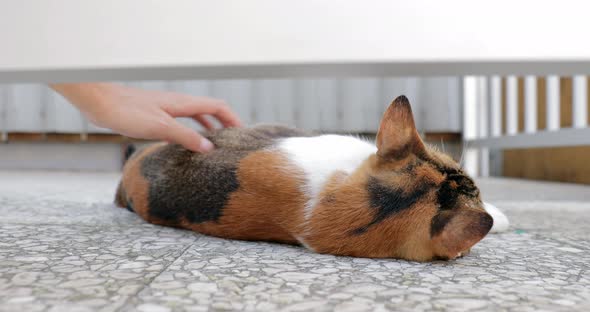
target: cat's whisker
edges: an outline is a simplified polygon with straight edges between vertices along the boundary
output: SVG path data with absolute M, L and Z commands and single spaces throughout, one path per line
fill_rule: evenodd
M 464 163 L 464 159 L 465 153 L 468 148 L 467 146 L 468 144 L 469 143 L 465 142 L 464 141 L 461 155 L 459 162 L 460 167 L 463 167 Z

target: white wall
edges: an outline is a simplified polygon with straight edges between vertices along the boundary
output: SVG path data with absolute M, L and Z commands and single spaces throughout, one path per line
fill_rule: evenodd
M 74 79 L 78 81 L 120 79 L 158 79 L 284 77 L 294 76 L 318 77 L 330 75 L 388 75 L 479 74 L 570 74 L 590 72 L 590 41 L 585 39 L 590 28 L 590 2 L 578 0 L 551 1 L 547 0 L 503 0 L 489 1 L 449 0 L 443 1 L 421 0 L 406 1 L 304 0 L 295 1 L 255 0 L 244 1 L 228 0 L 203 1 L 185 0 L 168 1 L 120 0 L 87 1 L 71 0 L 1 0 L 0 5 L 0 81 L 60 81 Z

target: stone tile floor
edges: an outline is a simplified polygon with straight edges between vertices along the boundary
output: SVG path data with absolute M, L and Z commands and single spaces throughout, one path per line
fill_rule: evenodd
M 204 311 L 208 310 L 305 311 L 337 310 L 342 311 L 477 311 L 481 310 L 528 311 L 590 311 L 590 187 L 586 186 L 501 179 L 487 179 L 479 181 L 484 198 L 506 212 L 513 224 L 508 233 L 490 235 L 477 245 L 467 257 L 451 262 L 417 263 L 395 260 L 376 260 L 318 255 L 297 247 L 275 244 L 222 240 L 186 231 L 147 224 L 131 213 L 110 205 L 118 176 L 114 173 L 16 172 L 0 172 L 0 311 Z

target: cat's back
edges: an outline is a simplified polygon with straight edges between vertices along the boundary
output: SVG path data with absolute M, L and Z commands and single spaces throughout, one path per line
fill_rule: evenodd
M 310 137 L 317 134 L 307 131 L 278 125 L 262 125 L 250 128 L 229 128 L 214 131 L 204 134 L 217 148 L 206 154 L 193 153 L 176 144 L 155 144 L 135 153 L 125 166 L 122 182 L 116 196 L 116 203 L 138 213 L 145 218 L 164 224 L 199 223 L 218 220 L 222 214 L 230 195 L 240 189 L 239 167 L 242 160 L 252 154 L 268 150 L 275 150 L 282 139 L 296 137 Z M 263 176 L 266 172 L 260 171 L 259 175 Z
M 281 139 L 297 137 L 302 138 L 317 135 L 312 132 L 279 125 L 261 125 L 249 128 L 229 128 L 212 131 L 203 135 L 214 144 L 215 149 L 208 153 L 202 154 L 191 152 L 176 144 L 163 144 L 145 154 L 141 162 L 141 170 L 147 179 L 156 181 L 162 179 L 177 180 L 181 177 L 192 176 L 206 181 L 217 180 L 228 182 L 228 175 L 235 171 L 240 161 L 249 154 L 267 149 L 272 149 L 280 144 Z

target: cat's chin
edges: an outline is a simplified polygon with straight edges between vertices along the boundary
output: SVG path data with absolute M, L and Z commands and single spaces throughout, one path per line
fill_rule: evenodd
M 452 256 L 436 256 L 431 260 L 436 261 L 447 261 L 459 259 L 464 257 L 470 254 L 471 248 L 470 248 L 466 250 L 458 253 Z
M 470 253 L 471 249 L 467 249 L 467 250 L 460 252 L 456 255 L 457 256 L 452 259 L 455 259 L 461 258 L 465 256 L 466 256 Z

